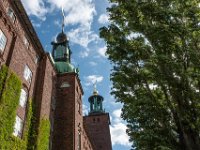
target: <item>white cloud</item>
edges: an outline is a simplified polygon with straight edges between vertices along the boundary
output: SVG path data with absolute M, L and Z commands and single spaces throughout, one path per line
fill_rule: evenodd
M 89 43 L 93 41 L 98 40 L 98 35 L 91 31 L 91 25 L 93 21 L 94 15 L 96 15 L 96 12 L 94 2 L 91 0 L 72 0 L 74 1 L 68 0 L 61 0 L 57 1 L 53 0 L 48 0 L 48 1 L 53 7 L 61 9 L 62 6 L 65 13 L 65 25 L 78 25 L 77 27 L 69 31 L 67 34 L 72 42 L 80 45 L 84 47 L 85 48 L 87 48 Z M 87 54 L 86 58 L 88 56 Z
M 105 57 L 107 56 L 105 54 L 107 49 L 105 45 L 104 47 L 98 49 L 98 51 L 97 51 L 100 56 Z
M 117 144 L 125 146 L 129 146 L 132 144 L 129 142 L 129 138 L 127 134 L 126 135 L 126 130 L 127 128 L 125 124 L 121 123 L 117 123 L 113 125 L 110 127 L 111 134 L 112 144 L 112 145 L 116 145 Z
M 29 15 L 33 15 L 44 21 L 45 19 L 46 21 L 46 17 L 45 16 L 48 11 L 47 7 L 46 9 L 45 6 L 44 1 L 42 0 L 22 0 L 22 2 L 28 14 Z
M 89 111 L 89 109 L 87 105 L 83 104 L 83 107 L 82 110 L 83 108 L 82 112 L 83 110 L 83 115 L 87 115 Z
M 121 116 L 121 109 L 117 109 L 113 111 L 112 116 L 112 122 L 110 128 L 112 141 L 112 145 L 117 145 L 117 144 L 125 146 L 131 146 L 131 143 L 129 142 L 129 138 L 127 134 L 126 133 L 126 129 L 127 129 L 126 125 L 122 120 L 120 116 Z
M 99 23 L 101 24 L 105 24 L 109 22 L 109 18 L 107 14 L 104 14 L 100 15 L 100 16 L 98 20 Z
M 92 61 L 88 63 L 92 66 L 96 66 L 98 64 L 96 62 Z
M 87 48 L 89 43 L 91 42 L 99 39 L 98 35 L 91 31 L 90 28 L 84 27 L 85 26 L 81 26 L 75 29 L 70 30 L 67 34 L 70 39 L 70 41 L 71 41 L 84 47 L 85 48 Z
M 79 54 L 79 57 L 84 58 L 89 56 L 89 54 L 90 50 L 86 48 L 85 50 L 81 50 Z
M 114 110 L 112 114 L 113 114 L 114 120 L 112 120 L 116 123 L 118 123 L 122 121 L 121 118 L 121 109 L 116 109 L 118 110 Z
M 91 22 L 93 21 L 93 17 L 96 13 L 95 6 L 92 0 L 72 0 L 74 1 L 68 0 L 61 0 L 57 1 L 53 0 L 48 0 L 48 4 L 49 2 L 55 10 L 57 8 L 61 9 L 63 7 L 64 10 L 66 15 L 65 19 L 65 23 L 66 25 L 71 24 L 71 25 L 78 24 L 84 25 L 86 26 L 90 26 Z
M 90 42 L 94 41 L 99 39 L 97 34 L 91 31 L 91 25 L 93 21 L 94 15 L 96 15 L 95 5 L 93 1 L 94 0 L 72 0 L 74 1 L 68 0 L 56 0 L 58 1 L 52 0 L 46 0 L 48 1 L 42 0 L 22 0 L 26 10 L 29 15 L 33 15 L 43 20 L 43 21 L 47 18 L 45 17 L 47 13 L 52 13 L 55 11 L 60 9 L 60 13 L 62 6 L 65 13 L 65 25 L 76 25 L 76 28 L 68 32 L 68 36 L 70 37 L 72 42 L 76 43 L 86 48 Z M 58 24 L 57 20 L 53 23 Z
M 85 81 L 85 85 L 88 86 L 89 86 L 95 83 L 95 82 L 99 83 L 103 81 L 103 76 L 97 75 L 90 75 L 86 77 L 84 77 Z

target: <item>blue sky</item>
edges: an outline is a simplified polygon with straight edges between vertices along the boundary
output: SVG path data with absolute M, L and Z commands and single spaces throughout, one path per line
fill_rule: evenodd
M 130 150 L 130 144 L 128 140 L 128 137 L 125 132 L 126 128 L 125 122 L 120 119 L 121 110 L 122 104 L 118 103 L 115 103 L 115 99 L 110 94 L 111 89 L 112 85 L 110 81 L 110 72 L 112 68 L 109 61 L 105 54 L 106 48 L 105 44 L 103 40 L 99 38 L 99 29 L 100 27 L 108 25 L 108 16 L 106 13 L 106 8 L 109 4 L 106 0 L 40 0 L 21 0 L 29 16 L 45 50 L 51 52 L 52 48 L 50 43 L 55 40 L 56 35 L 61 31 L 61 24 L 62 20 L 61 13 L 61 8 L 63 7 L 65 14 L 65 31 L 69 39 L 72 52 L 72 62 L 76 67 L 79 66 L 80 72 L 80 77 L 82 85 L 84 91 L 83 102 L 84 113 L 87 114 L 88 110 L 88 97 L 92 94 L 93 88 L 93 83 L 97 80 L 97 88 L 99 92 L 104 98 L 104 107 L 106 111 L 110 113 L 111 123 L 110 127 L 113 147 L 113 150 Z

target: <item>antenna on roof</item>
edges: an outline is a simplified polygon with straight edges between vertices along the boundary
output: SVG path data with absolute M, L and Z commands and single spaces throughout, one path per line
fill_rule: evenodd
M 62 33 L 64 33 L 65 20 L 65 18 L 63 6 L 62 7 L 62 18 L 63 16 L 62 20 L 63 18 L 62 23 Z

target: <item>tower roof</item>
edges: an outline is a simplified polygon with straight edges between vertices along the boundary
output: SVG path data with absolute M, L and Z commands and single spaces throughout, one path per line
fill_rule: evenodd
M 99 96 L 96 86 L 96 82 L 94 85 L 93 93 L 88 99 L 88 100 L 90 104 L 90 110 L 89 114 L 91 115 L 104 113 L 105 112 L 103 108 L 103 102 L 104 98 L 100 95 Z
M 56 39 L 57 41 L 57 43 L 63 43 L 69 41 L 67 39 L 67 35 L 63 32 L 62 32 L 58 34 Z

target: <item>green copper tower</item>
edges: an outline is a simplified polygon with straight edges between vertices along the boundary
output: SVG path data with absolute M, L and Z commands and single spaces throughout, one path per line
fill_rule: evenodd
M 79 70 L 75 68 L 74 67 L 71 63 L 71 53 L 72 53 L 69 46 L 69 41 L 66 34 L 64 32 L 64 13 L 63 15 L 62 32 L 57 35 L 56 41 L 55 41 L 51 43 L 53 46 L 52 55 L 54 59 L 55 63 L 55 66 L 58 73 L 75 72 L 76 72 Z
M 101 113 L 105 113 L 104 109 L 103 108 L 103 102 L 104 98 L 100 95 L 99 95 L 97 90 L 96 87 L 96 83 L 94 86 L 93 95 L 88 98 L 88 100 L 90 104 L 90 110 L 89 115 L 97 114 Z

